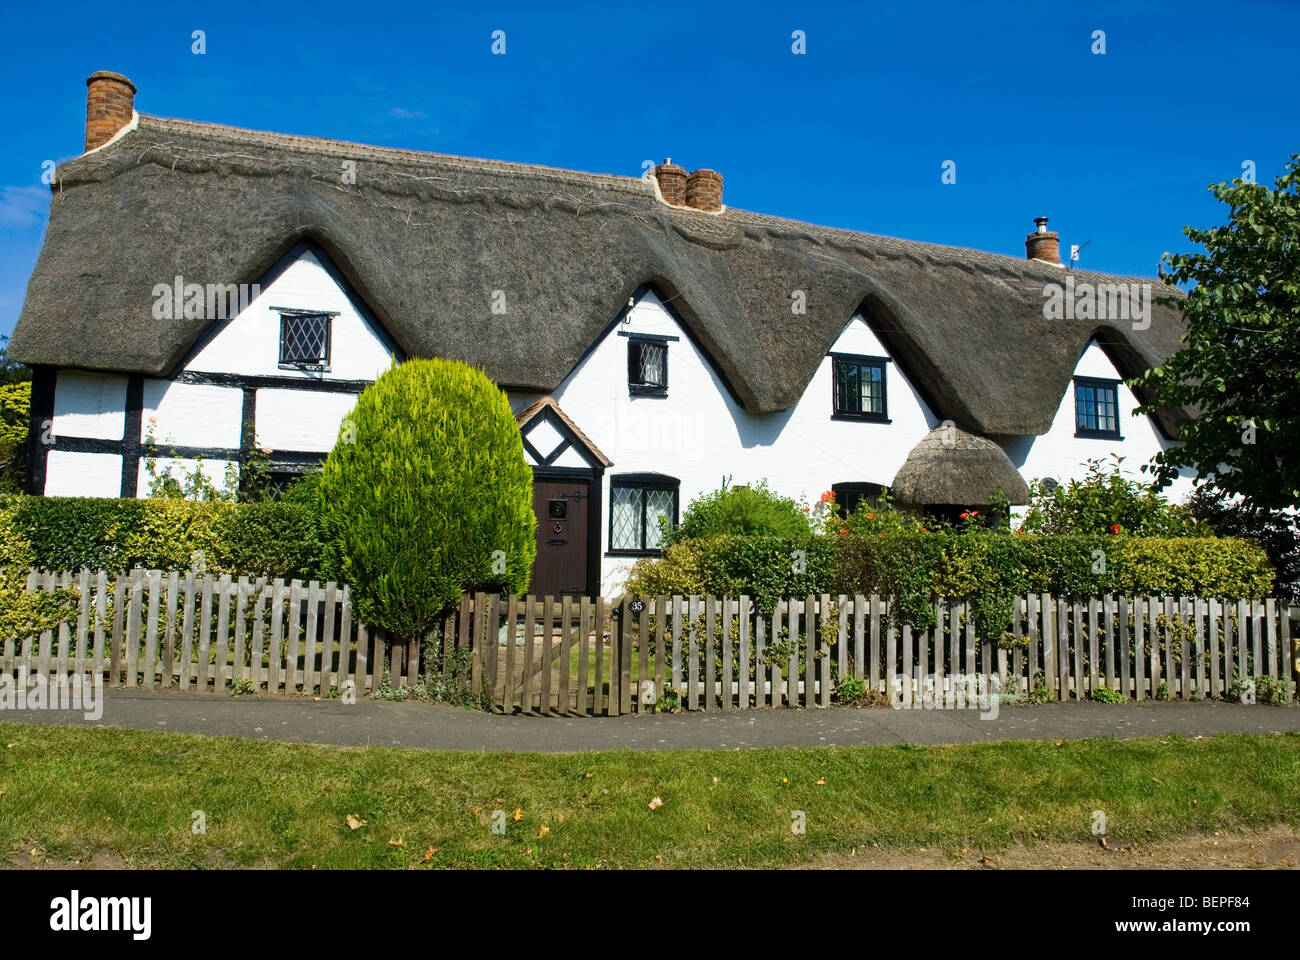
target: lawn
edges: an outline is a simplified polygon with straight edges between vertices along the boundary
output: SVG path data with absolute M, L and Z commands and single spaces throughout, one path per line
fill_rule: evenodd
M 22 863 L 32 855 L 60 863 L 95 855 L 151 867 L 263 865 L 294 868 L 417 867 L 672 867 L 789 865 L 871 844 L 893 849 L 996 850 L 1040 840 L 1092 842 L 1093 810 L 1105 812 L 1111 845 L 1218 830 L 1300 823 L 1300 735 L 992 743 L 943 747 L 895 746 L 541 755 L 448 753 L 380 748 L 343 748 L 126 730 L 0 724 L 0 855 Z M 206 833 L 192 833 L 194 811 L 204 811 Z M 791 832 L 801 810 L 807 833 Z

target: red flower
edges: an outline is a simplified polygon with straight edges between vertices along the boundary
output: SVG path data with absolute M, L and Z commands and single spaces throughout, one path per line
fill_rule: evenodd
M 922 526 L 919 528 L 921 532 L 926 532 L 926 528 L 923 526 Z
M 820 502 L 824 503 L 830 500 L 835 500 L 835 493 L 832 491 L 827 491 L 822 494 L 820 498 Z
M 1111 533 L 1116 535 L 1120 532 L 1120 528 L 1118 524 L 1112 524 L 1109 529 Z
M 874 513 L 870 513 L 866 516 L 868 520 L 873 520 L 875 517 Z
M 839 532 L 840 535 L 846 535 L 848 531 L 845 529 L 840 529 Z
M 969 511 L 964 512 L 959 515 L 962 520 L 967 519 L 971 515 Z

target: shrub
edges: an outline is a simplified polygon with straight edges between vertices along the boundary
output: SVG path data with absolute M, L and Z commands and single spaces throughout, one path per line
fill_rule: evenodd
M 26 442 L 28 438 L 31 382 L 26 382 L 0 384 L 0 493 L 20 493 L 24 488 L 26 468 Z
M 892 596 L 894 621 L 925 630 L 935 625 L 933 600 L 969 601 L 978 636 L 996 642 L 1009 627 L 1015 598 L 1030 592 L 1079 597 L 1110 593 L 1157 595 L 1166 593 L 1233 598 L 1258 598 L 1269 594 L 1273 574 L 1261 548 L 1240 540 L 1208 538 L 1140 538 L 1120 536 L 1070 536 L 1005 535 L 974 530 L 935 533 L 894 529 L 867 536 L 854 534 L 798 538 L 728 537 L 684 541 L 669 547 L 661 560 L 640 560 L 628 583 L 628 593 L 750 595 L 763 611 L 770 611 L 779 598 L 823 593 Z
M 315 507 L 286 503 L 241 504 L 154 499 L 53 498 L 17 496 L 0 498 L 0 513 L 29 546 L 31 564 L 57 570 L 92 569 L 123 570 L 138 566 L 160 569 L 197 569 L 212 573 L 309 579 L 322 579 L 322 549 Z M 7 552 L 0 556 L 0 564 L 21 563 Z
M 625 588 L 628 594 L 669 595 L 715 594 L 731 596 L 748 595 L 760 610 L 770 613 L 781 598 L 825 592 L 829 585 L 834 543 L 832 538 L 805 536 L 792 538 L 728 536 L 686 541 L 669 545 L 661 558 L 646 558 L 635 564 Z
M 1086 476 L 1048 490 L 1036 479 L 1031 486 L 1030 506 L 1023 518 L 1020 529 L 1028 533 L 1071 535 L 1125 533 L 1130 535 L 1163 537 L 1205 535 L 1208 531 L 1186 507 L 1169 503 L 1153 485 L 1124 475 L 1121 471 L 1122 457 L 1115 457 L 1108 472 L 1100 460 L 1088 460 Z
M 521 593 L 527 588 L 536 551 L 531 471 L 524 458 L 522 440 L 506 396 L 483 372 L 456 361 L 417 358 L 390 369 L 363 392 L 324 467 L 319 484 L 321 518 L 327 533 L 327 566 L 334 577 L 353 585 L 359 618 L 407 638 L 422 637 L 467 588 Z
M 75 617 L 76 603 L 76 591 L 60 589 L 53 592 L 39 591 L 26 592 L 26 580 L 29 568 L 34 565 L 30 542 L 14 525 L 12 516 L 6 512 L 0 512 L 0 640 L 21 639 L 54 627 Z
M 1246 501 L 1225 499 L 1220 492 L 1201 486 L 1187 499 L 1186 505 L 1190 512 L 1209 526 L 1217 536 L 1241 538 L 1258 544 L 1264 549 L 1276 573 L 1276 594 L 1291 603 L 1300 603 L 1300 528 L 1295 515 L 1283 510 L 1272 510 L 1255 506 Z
M 685 508 L 680 524 L 669 534 L 669 542 L 732 535 L 795 538 L 809 534 L 809 519 L 803 508 L 793 499 L 783 497 L 770 490 L 765 480 L 753 486 L 728 486 L 725 481 L 719 489 L 696 498 Z

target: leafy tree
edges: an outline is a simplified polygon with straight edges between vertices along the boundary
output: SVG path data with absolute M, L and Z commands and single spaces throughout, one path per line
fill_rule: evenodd
M 17 383 L 30 382 L 32 378 L 32 371 L 27 366 L 11 359 L 8 354 L 9 336 L 0 336 L 0 385 L 5 385 Z
M 1125 534 L 1156 537 L 1203 535 L 1205 531 L 1189 511 L 1178 505 L 1172 504 L 1159 494 L 1156 485 L 1129 477 L 1121 471 L 1123 457 L 1115 457 L 1108 472 L 1102 460 L 1088 460 L 1086 477 L 1047 489 L 1036 479 L 1031 485 L 1029 507 L 1019 528 L 1025 532 L 1057 535 L 1076 534 Z
M 361 394 L 317 480 L 322 521 L 331 545 L 327 562 L 332 575 L 353 586 L 359 618 L 408 639 L 423 637 L 467 589 L 525 591 L 536 552 L 531 470 L 525 461 L 522 440 L 506 395 L 482 372 L 457 361 L 418 358 L 388 370 Z
M 1187 238 L 1205 247 L 1206 252 L 1164 256 L 1173 269 L 1164 275 L 1167 283 L 1194 283 L 1185 300 L 1161 298 L 1181 307 L 1186 326 L 1183 346 L 1164 363 L 1132 381 L 1147 392 L 1147 401 L 1138 411 L 1151 414 L 1161 407 L 1183 407 L 1192 415 L 1179 426 L 1181 442 L 1157 455 L 1153 468 L 1161 487 L 1176 477 L 1180 467 L 1191 467 L 1221 491 L 1242 495 L 1263 509 L 1300 504 L 1300 406 L 1294 402 L 1300 375 L 1296 360 L 1300 352 L 1300 156 L 1295 153 L 1273 187 L 1236 180 L 1211 186 L 1211 192 L 1229 207 L 1229 224 L 1206 230 L 1184 227 Z
M 780 495 L 769 489 L 765 479 L 754 486 L 729 486 L 725 479 L 719 489 L 695 498 L 684 510 L 680 524 L 669 533 L 669 543 L 677 543 L 687 539 L 731 535 L 786 537 L 806 537 L 810 532 L 809 516 L 796 500 Z
M 26 467 L 26 446 L 29 430 L 30 392 L 31 382 L 14 382 L 0 385 L 0 493 L 20 493 L 24 491 Z

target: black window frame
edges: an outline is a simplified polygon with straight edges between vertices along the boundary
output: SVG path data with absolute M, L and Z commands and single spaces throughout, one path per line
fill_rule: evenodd
M 871 502 L 873 507 L 877 505 L 882 494 L 887 493 L 889 488 L 882 484 L 859 481 L 849 481 L 832 484 L 831 491 L 835 494 L 837 507 L 841 516 L 846 518 L 861 500 L 865 499 Z M 848 503 L 851 497 L 853 506 Z
M 644 490 L 670 490 L 672 494 L 672 526 L 676 527 L 680 520 L 680 480 L 670 476 L 658 474 L 625 474 L 610 476 L 607 549 L 606 556 L 617 557 L 641 557 L 662 555 L 662 548 L 645 548 L 648 518 Z M 642 489 L 640 542 L 642 546 L 638 549 L 621 549 L 613 547 L 615 496 L 616 488 Z
M 291 308 L 271 308 L 280 315 L 280 340 L 278 362 L 279 369 L 303 370 L 317 372 L 329 372 L 331 368 L 332 332 L 334 318 L 338 316 L 337 311 L 310 310 Z M 323 358 L 323 362 L 311 362 L 299 360 L 286 360 L 285 355 L 287 340 L 287 325 L 290 320 L 301 320 L 320 318 L 325 323 Z
M 648 334 L 629 333 L 627 359 L 629 393 L 638 396 L 667 396 L 668 390 L 669 362 L 669 342 L 678 338 Z M 663 382 L 659 384 L 638 383 L 633 378 L 633 359 L 637 352 L 648 346 L 652 346 L 663 351 Z
M 887 365 L 892 362 L 891 358 L 875 356 L 837 353 L 831 353 L 832 365 L 831 371 L 832 407 L 831 419 L 836 420 L 848 420 L 860 422 L 891 423 L 888 413 L 888 384 Z M 868 412 L 841 410 L 839 406 L 838 369 L 840 364 L 853 364 L 860 367 L 867 366 L 878 368 L 880 372 L 881 411 Z
M 1122 381 L 1112 379 L 1076 376 L 1074 380 L 1074 399 L 1073 407 L 1076 430 L 1075 436 L 1081 438 L 1089 438 L 1119 440 L 1123 439 L 1120 428 L 1121 414 L 1119 403 L 1119 386 Z M 1093 390 L 1092 412 L 1095 419 L 1099 424 L 1102 418 L 1098 415 L 1096 394 L 1097 390 L 1107 390 L 1113 395 L 1114 418 L 1115 426 L 1114 430 L 1088 429 L 1081 424 L 1079 405 L 1080 400 L 1079 391 L 1081 387 Z

